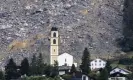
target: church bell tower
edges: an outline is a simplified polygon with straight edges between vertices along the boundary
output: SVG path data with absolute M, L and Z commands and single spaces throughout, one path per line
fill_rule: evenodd
M 53 65 L 55 61 L 57 61 L 59 53 L 59 38 L 58 29 L 56 27 L 52 27 L 51 32 L 50 46 L 50 64 Z

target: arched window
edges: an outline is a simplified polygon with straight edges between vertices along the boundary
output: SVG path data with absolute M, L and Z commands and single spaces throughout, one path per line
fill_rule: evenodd
M 54 38 L 53 43 L 54 44 L 56 44 L 56 40 Z
M 53 36 L 54 37 L 56 37 L 56 33 L 54 31 Z

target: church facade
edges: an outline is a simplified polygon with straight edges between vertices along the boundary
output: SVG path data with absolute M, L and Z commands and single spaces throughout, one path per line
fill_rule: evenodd
M 63 65 L 68 66 L 72 66 L 73 62 L 73 56 L 67 53 L 64 53 L 58 56 L 58 60 L 59 66 L 65 66 Z
M 58 61 L 58 65 L 59 64 L 58 66 L 62 66 L 64 65 L 68 66 L 72 66 L 72 64 L 75 64 L 76 67 L 77 65 L 78 64 L 74 63 L 73 59 L 74 60 L 72 55 L 68 54 L 69 53 L 64 53 L 60 55 L 59 54 L 59 35 L 58 28 L 56 27 L 52 27 L 51 30 L 50 44 L 50 65 L 52 65 L 56 62 L 54 61 Z

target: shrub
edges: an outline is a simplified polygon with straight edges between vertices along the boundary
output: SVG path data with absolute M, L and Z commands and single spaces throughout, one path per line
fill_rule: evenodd
M 70 80 L 72 76 L 67 74 L 63 75 L 62 78 L 66 80 Z
M 60 80 L 60 78 L 58 77 L 53 78 L 49 77 L 37 76 L 29 76 L 31 77 L 27 77 L 20 79 L 23 80 Z

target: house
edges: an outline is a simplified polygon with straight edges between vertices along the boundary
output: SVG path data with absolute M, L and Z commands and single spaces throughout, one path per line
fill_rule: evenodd
M 107 80 L 128 80 L 128 75 L 132 73 L 131 72 L 125 69 L 120 68 L 116 67 L 110 72 L 110 78 Z
M 90 62 L 90 66 L 91 70 L 103 68 L 106 66 L 106 61 L 105 61 L 101 59 L 96 59 Z
M 116 67 L 109 73 L 112 74 L 117 73 L 118 72 L 122 74 L 126 75 L 131 73 L 132 72 L 125 69 L 117 67 Z
M 109 79 L 107 80 L 128 80 L 127 76 L 119 72 L 117 72 L 112 74 L 111 74 Z
M 59 66 L 63 66 L 64 65 L 68 66 L 72 66 L 73 62 L 73 56 L 67 53 L 64 53 L 58 56 L 58 62 Z

